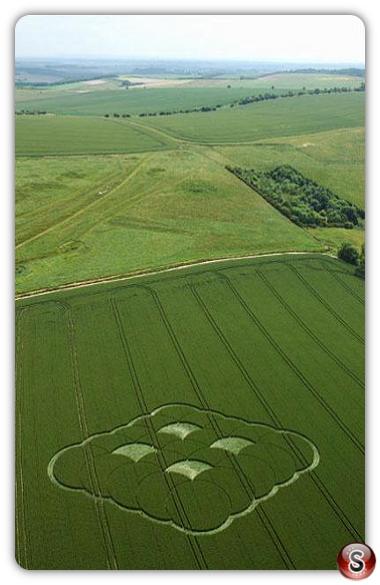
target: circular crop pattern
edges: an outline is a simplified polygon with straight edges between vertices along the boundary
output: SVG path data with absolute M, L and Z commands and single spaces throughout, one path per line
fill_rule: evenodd
M 48 466 L 48 474 L 52 482 L 60 488 L 81 492 L 91 497 L 111 502 L 121 509 L 138 513 L 154 521 L 169 524 L 181 531 L 192 534 L 211 534 L 225 529 L 237 518 L 252 512 L 259 503 L 273 496 L 281 489 L 294 483 L 300 476 L 316 467 L 319 462 L 318 450 L 309 439 L 292 431 L 276 429 L 270 426 L 187 405 L 168 405 L 136 418 L 127 424 L 107 432 L 98 433 L 77 444 L 67 446 L 54 455 Z

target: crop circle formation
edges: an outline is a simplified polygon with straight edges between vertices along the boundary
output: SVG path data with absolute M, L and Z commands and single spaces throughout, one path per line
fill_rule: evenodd
M 56 486 L 110 502 L 126 511 L 138 513 L 156 522 L 169 524 L 180 531 L 193 534 L 211 534 L 225 529 L 237 518 L 252 512 L 260 502 L 275 496 L 280 489 L 291 485 L 303 474 L 309 472 L 319 464 L 319 455 L 316 447 L 309 439 L 293 431 L 277 429 L 270 426 L 187 405 L 167 405 L 136 418 L 124 425 L 112 430 L 95 434 L 78 443 L 65 447 L 55 454 L 48 465 L 48 475 Z

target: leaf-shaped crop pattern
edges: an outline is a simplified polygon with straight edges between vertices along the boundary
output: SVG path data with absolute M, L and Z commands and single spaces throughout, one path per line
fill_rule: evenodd
M 165 523 L 180 531 L 191 534 L 214 534 L 225 529 L 236 519 L 250 513 L 261 503 L 276 495 L 279 490 L 290 486 L 302 476 L 315 468 L 319 462 L 319 450 L 308 438 L 293 431 L 281 429 L 189 405 L 172 404 L 159 407 L 149 414 L 139 416 L 122 426 L 92 435 L 80 443 L 66 446 L 53 456 L 48 466 L 48 476 L 57 487 L 109 502 L 126 512 L 136 513 L 155 522 Z

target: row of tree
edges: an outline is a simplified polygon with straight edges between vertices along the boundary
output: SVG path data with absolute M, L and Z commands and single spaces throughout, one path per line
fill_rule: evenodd
M 337 93 L 345 93 L 353 91 L 365 91 L 365 84 L 363 83 L 358 87 L 353 89 L 345 87 L 337 87 L 326 89 L 318 89 L 307 90 L 304 88 L 298 92 L 288 91 L 281 94 L 269 93 L 260 94 L 253 96 L 248 96 L 229 104 L 230 107 L 241 106 L 253 103 L 281 98 L 289 98 L 307 95 L 313 95 Z M 195 107 L 177 110 L 164 110 L 157 112 L 142 112 L 137 116 L 142 117 L 168 116 L 178 114 L 186 114 L 198 112 L 212 112 L 221 108 L 223 104 L 218 104 L 214 106 L 205 106 Z M 112 116 L 116 118 L 124 117 L 130 117 L 130 114 L 123 114 L 116 113 L 112 114 L 105 114 L 106 119 Z
M 111 118 L 109 117 L 120 118 L 127 118 L 131 117 L 131 115 L 127 113 L 120 114 L 118 113 L 108 114 L 108 113 L 103 116 L 106 118 Z
M 267 92 L 263 94 L 259 94 L 254 96 L 248 96 L 230 104 L 230 108 L 236 105 L 245 105 L 262 101 L 283 98 L 289 98 L 307 95 L 332 94 L 333 93 L 348 93 L 354 91 L 358 92 L 365 91 L 365 83 L 363 82 L 359 86 L 354 88 L 342 87 L 338 87 L 319 89 L 318 88 L 307 90 L 304 88 L 301 90 L 295 92 L 290 90 L 284 93 L 280 94 L 271 93 Z
M 276 73 L 276 74 L 280 73 L 309 74 L 337 75 L 351 76 L 360 77 L 365 77 L 365 69 L 361 68 L 355 68 L 333 69 L 328 69 L 322 68 L 318 69 L 314 68 L 300 68 L 302 69 L 297 69 L 280 72 Z
M 47 114 L 47 112 L 43 110 L 36 110 L 22 109 L 15 112 L 16 115 L 43 115 Z
M 176 111 L 170 111 L 148 112 L 143 112 L 137 115 L 140 117 L 145 117 L 166 116 L 176 114 L 185 114 L 197 112 L 208 112 L 215 111 L 223 106 L 219 104 L 215 106 L 206 106 L 183 109 Z M 112 116 L 116 118 L 124 117 L 131 117 L 131 114 L 123 114 L 115 113 L 111 115 L 109 114 L 105 114 L 104 117 L 108 118 Z

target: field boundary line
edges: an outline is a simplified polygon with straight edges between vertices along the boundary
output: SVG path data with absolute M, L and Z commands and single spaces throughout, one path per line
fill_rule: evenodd
M 273 423 L 280 428 L 284 428 L 280 420 L 262 395 L 258 387 L 233 349 L 217 324 L 211 315 L 195 288 L 189 285 L 193 293 L 205 315 L 218 336 L 228 351 L 246 380 L 249 386 L 259 400 Z M 347 517 L 339 505 L 323 483 L 315 471 L 310 474 L 312 480 L 315 484 L 330 506 L 352 537 L 363 540 L 361 536 Z M 293 452 L 303 464 L 307 463 L 302 453 L 290 437 L 287 441 Z
M 128 119 L 124 119 L 119 121 L 113 119 L 109 119 L 106 121 L 117 124 L 119 126 L 130 125 L 138 127 L 140 132 L 141 133 L 146 136 L 149 136 L 149 132 L 155 134 L 159 135 L 158 139 L 155 135 L 155 139 L 163 146 L 168 147 L 167 150 L 171 150 L 170 146 L 170 142 L 185 142 L 187 141 L 182 141 L 164 133 L 158 130 L 157 131 L 148 126 L 138 122 L 132 121 Z M 162 137 L 166 138 L 166 142 L 164 141 Z
M 149 411 L 146 403 L 134 363 L 118 307 L 117 299 L 111 294 L 110 299 L 111 309 L 113 313 L 116 325 L 120 338 L 129 371 L 132 379 L 132 383 L 138 403 L 143 415 L 148 415 Z M 164 479 L 168 485 L 169 493 L 173 494 L 172 499 L 173 503 L 182 522 L 183 516 L 187 521 L 188 525 L 190 526 L 189 520 L 178 493 L 174 482 L 169 473 L 165 474 Z M 195 536 L 187 534 L 186 538 L 199 569 L 208 569 L 208 567 L 203 552 Z M 157 454 L 163 473 L 168 466 L 151 423 L 148 421 L 146 427 L 153 445 L 157 448 Z
M 258 258 L 282 256 L 302 256 L 319 255 L 336 259 L 334 255 L 324 252 L 292 251 L 287 252 L 273 252 L 253 254 L 249 254 L 236 256 L 190 261 L 177 264 L 164 268 L 147 271 L 137 272 L 136 274 L 124 275 L 116 275 L 60 285 L 49 289 L 45 288 L 25 293 L 16 294 L 15 301 L 39 296 L 51 294 L 66 290 L 73 290 L 86 287 L 115 282 L 125 281 L 133 279 L 163 274 L 192 267 L 237 260 L 246 260 Z
M 343 325 L 360 343 L 364 344 L 365 342 L 363 338 L 337 313 L 333 307 L 323 299 L 315 289 L 300 273 L 297 268 L 291 265 L 288 265 L 289 267 L 297 277 L 318 301 L 333 315 L 335 319 Z
M 157 134 L 173 142 L 183 144 L 193 144 L 193 142 L 190 140 L 183 139 L 179 137 L 173 136 L 161 130 L 143 123 L 135 121 L 130 120 L 126 120 L 127 124 L 129 124 L 147 130 L 153 134 Z M 168 145 L 161 141 L 159 142 L 167 146 Z

